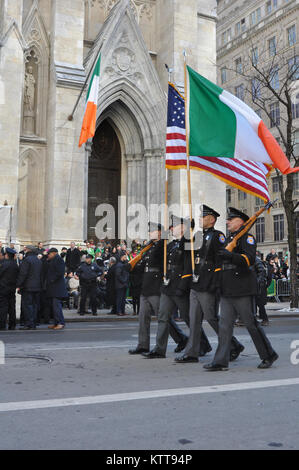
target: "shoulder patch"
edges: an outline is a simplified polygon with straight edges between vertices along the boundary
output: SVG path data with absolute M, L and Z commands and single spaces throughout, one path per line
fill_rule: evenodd
M 219 235 L 219 240 L 221 243 L 225 243 L 226 240 L 224 235 L 222 234 Z
M 254 240 L 253 236 L 248 236 L 247 241 L 248 244 L 253 245 L 255 244 L 255 240 Z

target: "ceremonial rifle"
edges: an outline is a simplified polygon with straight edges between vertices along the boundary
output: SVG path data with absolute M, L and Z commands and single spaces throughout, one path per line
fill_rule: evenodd
M 278 199 L 277 199 L 273 202 L 270 201 L 243 224 L 237 232 L 233 239 L 225 248 L 227 250 L 231 252 L 236 248 L 237 242 L 241 237 L 247 233 L 254 224 L 258 218 L 265 210 L 269 210 L 275 203 Z
M 131 266 L 131 270 L 133 270 L 137 263 L 141 260 L 144 253 L 145 253 L 153 246 L 154 242 L 152 241 L 151 241 L 144 247 L 136 257 L 129 261 L 129 265 Z

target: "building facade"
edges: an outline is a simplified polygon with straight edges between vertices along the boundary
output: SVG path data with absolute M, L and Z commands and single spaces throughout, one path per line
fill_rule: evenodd
M 99 204 L 111 204 L 115 209 L 117 220 L 127 220 L 126 205 L 141 204 L 147 208 L 153 203 L 162 204 L 164 200 L 164 164 L 168 75 L 165 64 L 174 70 L 170 79 L 179 86 L 184 86 L 183 53 L 186 49 L 189 64 L 211 80 L 216 81 L 216 0 L 64 0 L 0 0 L 0 202 L 6 201 L 14 209 L 10 237 L 19 245 L 41 241 L 50 246 L 60 246 L 94 236 L 99 214 L 97 208 Z M 96 133 L 93 139 L 79 149 L 78 145 L 86 96 L 86 86 L 74 114 L 72 112 L 86 79 L 99 53 L 101 53 L 101 68 Z M 192 175 L 192 194 L 194 203 L 203 202 L 216 207 L 224 216 L 225 210 L 225 186 L 207 175 L 195 171 Z M 187 204 L 186 171 L 171 171 L 169 186 L 170 203 Z M 7 228 L 2 228 L 0 239 L 7 239 Z M 123 196 L 121 207 L 118 203 L 119 196 Z
M 272 67 L 273 72 L 269 80 L 275 91 L 279 93 L 288 74 L 295 66 L 297 71 L 293 75 L 291 84 L 294 88 L 292 111 L 293 115 L 293 130 L 294 154 L 299 157 L 299 4 L 297 0 L 255 0 L 248 2 L 241 0 L 218 0 L 217 5 L 218 20 L 217 27 L 217 79 L 219 85 L 246 102 L 258 113 L 283 148 L 283 144 L 278 127 L 286 136 L 286 117 L 283 109 L 273 95 L 269 94 L 267 89 L 261 87 L 256 78 L 249 81 L 249 77 L 254 76 L 254 66 L 266 73 Z M 288 252 L 287 233 L 287 222 L 280 194 L 278 178 L 274 170 L 269 178 L 269 189 L 271 201 L 278 199 L 270 213 L 266 213 L 258 220 L 253 232 L 257 239 L 259 249 L 264 256 L 273 248 L 283 256 Z M 232 187 L 227 187 L 227 205 L 237 207 L 250 215 L 256 212 L 263 204 L 262 200 Z M 299 174 L 295 173 L 293 177 L 294 186 L 293 199 L 299 201 Z M 261 110 L 257 103 L 263 102 L 258 100 L 259 96 L 268 100 L 267 107 L 269 114 Z M 296 230 L 299 249 L 299 217 L 298 215 Z M 281 62 L 281 66 L 274 65 Z

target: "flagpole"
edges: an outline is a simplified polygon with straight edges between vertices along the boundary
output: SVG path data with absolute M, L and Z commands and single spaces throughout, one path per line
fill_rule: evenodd
M 185 49 L 183 52 L 184 62 L 184 78 L 185 92 L 184 96 L 185 104 L 185 118 L 186 140 L 186 146 L 187 168 L 187 176 L 188 198 L 189 211 L 190 223 L 190 240 L 191 254 L 191 258 L 192 274 L 194 280 L 195 278 L 195 268 L 194 249 L 194 245 L 192 223 L 192 207 L 191 184 L 191 178 L 190 163 L 189 140 L 189 123 L 187 109 L 188 96 L 187 81 L 187 57 Z
M 165 232 L 169 229 L 165 228 L 168 226 L 168 168 L 165 168 L 165 205 L 164 220 L 164 224 Z M 164 251 L 163 272 L 163 279 L 164 285 L 166 285 L 170 282 L 167 279 L 167 243 L 168 239 L 166 238 L 164 240 Z M 171 73 L 169 68 L 167 66 L 168 74 L 168 88 L 169 90 L 169 85 L 171 81 Z M 166 232 L 165 235 L 166 236 Z
M 95 59 L 91 67 L 84 83 L 82 86 L 81 90 L 78 97 L 73 109 L 72 113 L 68 116 L 68 120 L 71 121 L 73 121 L 73 117 L 84 90 L 92 73 L 94 69 L 100 54 L 100 52 L 97 53 Z

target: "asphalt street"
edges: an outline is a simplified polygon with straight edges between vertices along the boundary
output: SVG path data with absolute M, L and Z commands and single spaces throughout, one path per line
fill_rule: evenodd
M 166 450 L 223 449 L 299 449 L 299 363 L 299 318 L 274 318 L 265 330 L 280 358 L 269 370 L 256 369 L 260 361 L 245 328 L 235 328 L 235 334 L 245 346 L 245 350 L 226 372 L 206 372 L 202 366 L 213 359 L 213 352 L 196 364 L 174 364 L 174 343 L 170 340 L 166 359 L 148 360 L 139 356 L 130 356 L 127 350 L 137 344 L 138 323 L 133 321 L 90 323 L 69 323 L 64 331 L 52 331 L 43 326 L 35 331 L 9 331 L 0 333 L 0 338 L 5 348 L 5 364 L 0 365 L 1 382 L 0 401 L 0 449 L 105 449 L 109 450 L 152 449 Z M 203 323 L 215 351 L 217 338 L 208 325 Z M 157 323 L 152 323 L 152 346 L 154 342 Z

